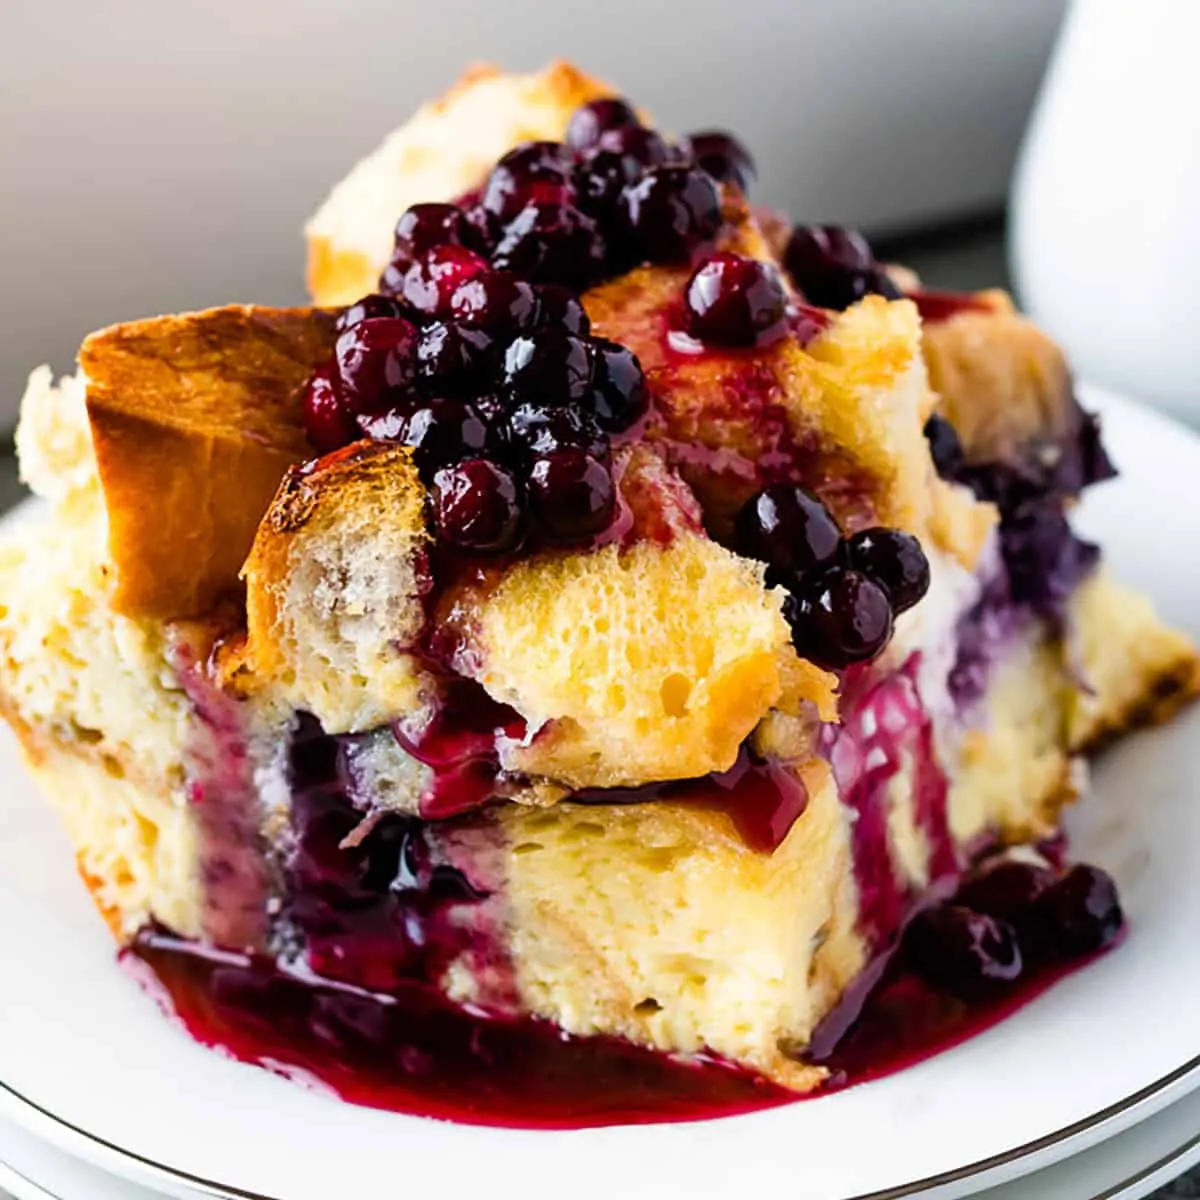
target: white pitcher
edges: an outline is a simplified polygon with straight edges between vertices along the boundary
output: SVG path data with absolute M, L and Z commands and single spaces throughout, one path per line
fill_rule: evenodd
M 1200 0 L 1072 0 L 1013 179 L 1011 251 L 1019 296 L 1027 309 L 1068 349 L 1078 374 L 1155 403 L 1200 425 Z

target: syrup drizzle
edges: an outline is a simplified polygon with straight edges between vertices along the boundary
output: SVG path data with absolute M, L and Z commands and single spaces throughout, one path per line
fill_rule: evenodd
M 574 802 L 604 804 L 638 804 L 663 800 L 686 803 L 727 814 L 746 845 L 759 853 L 770 854 L 780 846 L 807 806 L 809 797 L 805 786 L 792 770 L 773 760 L 759 758 L 743 745 L 734 765 L 727 771 L 694 779 L 646 785 L 634 788 L 585 790 L 572 796 Z

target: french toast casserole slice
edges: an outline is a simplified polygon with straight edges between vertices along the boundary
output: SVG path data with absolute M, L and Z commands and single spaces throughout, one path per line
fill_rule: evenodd
M 170 983 L 178 959 L 211 955 L 298 989 L 392 1002 L 414 989 L 476 1022 L 534 1019 L 564 1033 L 720 1060 L 802 1093 L 828 1078 L 818 1047 L 918 915 L 1016 846 L 1046 846 L 1079 790 L 1086 751 L 1143 721 L 1164 719 L 1197 691 L 1197 655 L 1071 531 L 1067 515 L 1081 489 L 1113 473 L 1058 348 L 997 293 L 946 297 L 875 261 L 861 237 L 832 227 L 792 227 L 746 203 L 749 161 L 734 141 L 709 134 L 669 144 L 605 86 L 560 63 L 529 77 L 478 69 L 398 131 L 338 186 L 308 228 L 312 309 L 233 307 L 122 324 L 85 340 L 75 377 L 30 376 L 18 439 L 23 475 L 45 505 L 0 548 L 0 702 L 34 776 L 62 815 L 84 880 L 127 954 Z M 1021 869 L 1063 908 L 1081 879 L 1046 855 Z M 1013 938 L 1011 925 L 983 911 L 990 937 Z

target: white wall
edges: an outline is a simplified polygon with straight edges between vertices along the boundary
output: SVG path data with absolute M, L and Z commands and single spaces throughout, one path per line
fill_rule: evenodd
M 472 58 L 528 69 L 560 54 L 618 82 L 671 129 L 722 125 L 740 130 L 761 160 L 759 197 L 810 217 L 892 226 L 994 204 L 1002 196 L 1015 146 L 1059 18 L 1063 0 L 559 0 L 0 0 L 0 271 L 4 300 L 0 333 L 0 424 L 11 417 L 27 368 L 44 360 L 67 369 L 82 333 L 113 320 L 231 300 L 292 301 L 302 299 L 300 225 L 336 178 L 421 99 L 441 91 Z

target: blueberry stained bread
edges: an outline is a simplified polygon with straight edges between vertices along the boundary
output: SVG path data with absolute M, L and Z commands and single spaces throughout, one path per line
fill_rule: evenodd
M 162 984 L 191 1028 L 253 1057 L 312 1066 L 352 1096 L 354 1071 L 383 1070 L 433 1093 L 491 1039 L 535 1039 L 548 1060 L 597 1046 L 648 1073 L 666 1059 L 721 1089 L 735 1073 L 801 1092 L 828 1079 L 830 1050 L 874 981 L 901 960 L 937 988 L 972 997 L 1108 943 L 1120 927 L 1119 905 L 1102 873 L 1008 847 L 1045 845 L 1079 786 L 1083 752 L 1141 719 L 1164 717 L 1196 689 L 1194 649 L 1104 573 L 1097 548 L 1074 537 L 1067 516 L 1077 493 L 1111 473 L 1094 420 L 1077 406 L 1060 352 L 1001 297 L 930 294 L 847 230 L 788 225 L 746 203 L 752 164 L 734 140 L 709 133 L 669 143 L 627 104 L 568 67 L 522 78 L 477 71 L 355 169 L 309 226 L 313 310 L 225 309 L 122 325 L 87 338 L 74 379 L 30 378 L 19 439 L 24 473 L 50 512 L 4 545 L 1 700 L 35 774 L 62 812 L 84 877 L 133 965 Z

